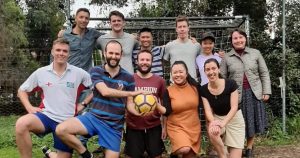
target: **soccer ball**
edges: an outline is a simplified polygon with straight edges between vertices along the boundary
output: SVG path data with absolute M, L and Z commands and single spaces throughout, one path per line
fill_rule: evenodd
M 154 110 L 156 106 L 156 100 L 154 96 L 150 94 L 141 94 L 134 97 L 135 109 L 140 113 L 146 113 Z

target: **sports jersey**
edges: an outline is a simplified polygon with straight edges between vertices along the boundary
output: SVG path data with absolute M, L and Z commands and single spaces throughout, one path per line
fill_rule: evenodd
M 107 87 L 119 90 L 128 91 L 134 91 L 135 87 L 134 79 L 132 75 L 130 75 L 127 71 L 122 68 L 121 67 L 118 73 L 118 74 L 113 77 L 111 77 L 109 73 L 105 70 L 104 66 L 97 66 L 92 68 L 90 72 L 94 89 L 93 91 L 94 97 L 93 96 L 93 101 L 90 112 L 97 117 L 113 128 L 117 130 L 121 130 L 123 129 L 125 109 L 127 98 L 127 97 L 120 98 L 114 97 L 104 97 L 95 87 L 97 83 L 104 82 Z
M 37 87 L 39 87 L 42 89 L 44 97 L 42 101 L 45 107 L 42 112 L 50 118 L 59 123 L 69 118 L 74 116 L 76 111 L 76 106 L 77 90 L 81 83 L 86 87 L 91 87 L 92 84 L 90 76 L 87 72 L 82 69 L 69 64 L 68 63 L 64 73 L 59 77 L 53 68 L 53 62 L 49 65 L 38 69 L 30 75 L 28 79 L 20 86 L 20 90 L 30 92 Z

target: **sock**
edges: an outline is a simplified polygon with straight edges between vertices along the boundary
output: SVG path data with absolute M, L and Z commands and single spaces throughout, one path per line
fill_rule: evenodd
M 83 156 L 81 157 L 84 158 L 92 158 L 93 157 L 91 153 L 87 150 L 86 151 L 79 155 Z

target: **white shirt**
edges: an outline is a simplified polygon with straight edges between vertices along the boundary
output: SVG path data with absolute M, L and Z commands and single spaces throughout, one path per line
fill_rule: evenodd
M 53 69 L 53 62 L 49 65 L 38 69 L 30 75 L 28 79 L 20 86 L 20 90 L 27 92 L 31 92 L 34 88 L 39 87 L 43 90 L 44 98 L 42 101 L 45 107 L 42 112 L 44 114 L 55 121 L 59 123 L 75 115 L 76 106 L 77 90 L 80 84 L 82 84 L 86 87 L 91 87 L 92 84 L 90 76 L 87 72 L 82 69 L 69 64 L 67 64 L 66 70 L 62 76 L 58 76 Z

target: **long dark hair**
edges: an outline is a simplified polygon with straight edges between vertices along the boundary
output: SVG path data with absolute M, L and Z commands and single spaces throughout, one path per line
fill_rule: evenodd
M 218 61 L 214 58 L 211 58 L 207 59 L 204 63 L 204 70 L 205 72 L 205 68 L 206 64 L 213 62 L 214 63 L 217 65 L 218 69 L 220 69 L 220 65 Z M 223 78 L 220 72 L 219 75 L 218 73 L 219 78 Z
M 175 64 L 176 65 L 183 65 L 184 69 L 185 68 L 187 75 L 187 82 L 191 85 L 197 87 L 198 86 L 198 82 L 193 78 L 191 76 L 188 72 L 188 70 L 187 66 L 184 61 L 183 61 L 179 60 L 181 61 L 176 61 L 172 64 L 171 69 L 171 71 Z

